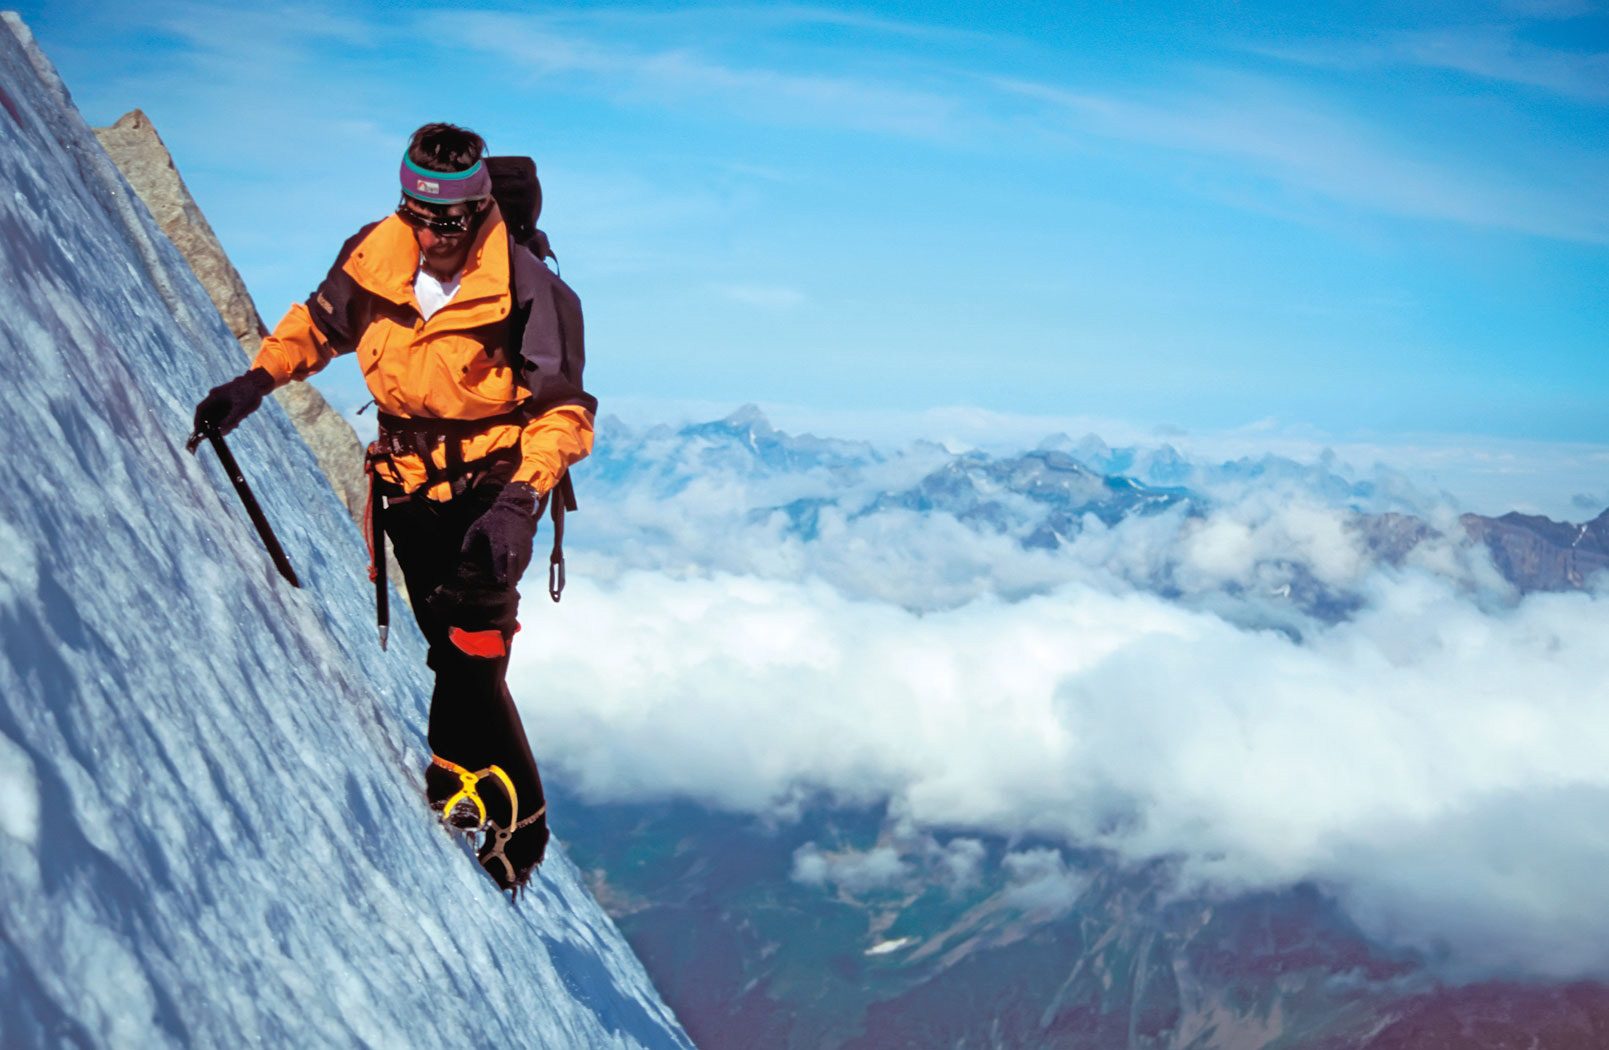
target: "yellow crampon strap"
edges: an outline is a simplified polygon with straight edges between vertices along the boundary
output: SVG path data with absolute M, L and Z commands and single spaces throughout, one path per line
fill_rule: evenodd
M 442 806 L 442 813 L 444 817 L 452 812 L 459 801 L 468 799 L 474 806 L 478 815 L 477 827 L 487 825 L 488 819 L 484 803 L 478 793 L 477 787 L 480 779 L 494 770 L 507 786 L 508 780 L 504 772 L 495 765 L 477 772 L 473 772 L 439 756 L 432 755 L 432 763 L 459 776 L 461 784 L 460 790 L 445 801 Z

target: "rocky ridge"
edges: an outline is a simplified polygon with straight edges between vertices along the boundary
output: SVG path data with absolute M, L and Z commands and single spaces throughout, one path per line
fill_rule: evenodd
M 144 112 L 135 108 L 109 127 L 94 129 L 96 137 L 153 216 L 159 227 L 185 258 L 240 344 L 248 362 L 253 359 L 267 330 L 242 279 L 185 184 L 158 132 Z M 350 424 L 308 383 L 291 383 L 274 394 L 307 443 L 340 500 L 361 530 L 368 489 L 363 468 L 364 449 Z

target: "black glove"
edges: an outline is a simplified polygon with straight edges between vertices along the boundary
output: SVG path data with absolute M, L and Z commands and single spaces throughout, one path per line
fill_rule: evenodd
M 198 434 L 214 427 L 220 434 L 228 434 L 247 416 L 259 407 L 265 395 L 274 389 L 274 381 L 266 370 L 259 367 L 214 388 L 208 394 L 197 406 L 195 416 L 195 430 Z
M 536 489 L 525 482 L 510 482 L 501 491 L 494 502 L 467 530 L 462 547 L 462 554 L 467 557 L 483 557 L 492 578 L 499 586 L 516 584 L 531 560 L 532 545 L 537 526 L 536 510 L 538 497 Z

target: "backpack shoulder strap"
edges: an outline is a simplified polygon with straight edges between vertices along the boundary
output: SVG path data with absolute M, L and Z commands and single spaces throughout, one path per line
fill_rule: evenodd
M 566 469 L 551 492 L 543 494 L 536 513 L 539 518 L 545 508 L 548 512 L 552 523 L 553 540 L 549 568 L 549 595 L 555 603 L 559 602 L 566 582 L 563 543 L 565 514 L 578 509 L 570 474 Z M 515 253 L 523 246 L 515 242 L 511 234 L 510 253 L 510 297 L 511 301 L 508 351 L 511 358 L 521 356 L 524 334 L 532 308 L 532 300 L 520 303 L 515 280 Z M 532 251 L 539 265 L 542 258 Z M 547 240 L 537 231 L 544 245 Z
M 516 273 L 518 254 L 523 246 L 515 240 L 511 232 L 509 243 L 509 286 L 510 306 L 507 350 L 511 362 L 519 371 L 520 361 L 515 359 L 521 358 L 525 331 L 530 316 L 532 305 L 531 300 L 520 302 Z

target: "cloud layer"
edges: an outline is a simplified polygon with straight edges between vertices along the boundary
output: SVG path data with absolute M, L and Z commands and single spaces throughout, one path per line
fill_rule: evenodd
M 1595 875 L 1608 860 L 1609 742 L 1609 604 L 1597 592 L 1514 597 L 1477 551 L 1451 541 L 1430 542 L 1397 567 L 1372 561 L 1348 523 L 1351 512 L 1286 479 L 1248 480 L 1200 517 L 1171 513 L 1086 529 L 1057 551 L 1032 551 L 938 511 L 842 516 L 805 540 L 763 508 L 812 489 L 809 471 L 743 477 L 676 458 L 685 487 L 668 496 L 667 474 L 628 475 L 586 513 L 609 523 L 615 557 L 578 553 L 569 593 L 557 613 L 530 608 L 512 674 L 541 754 L 585 793 L 604 800 L 686 795 L 732 811 L 773 812 L 801 789 L 824 790 L 849 803 L 885 802 L 913 830 L 1036 835 L 1141 859 L 1180 856 L 1186 880 L 1227 892 L 1314 880 L 1330 886 L 1372 934 L 1443 954 L 1452 969 L 1609 974 L 1609 894 Z M 794 861 L 798 880 L 853 891 L 945 866 L 895 842 L 882 854 L 801 853 Z M 1043 857 L 1013 861 L 1012 884 L 1042 912 L 1064 908 L 1070 882 Z M 1311 577 L 1354 596 L 1351 614 L 1335 622 L 1289 608 L 1289 580 Z

